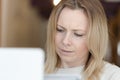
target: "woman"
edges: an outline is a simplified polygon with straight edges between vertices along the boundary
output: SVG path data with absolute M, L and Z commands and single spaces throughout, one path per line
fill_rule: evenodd
M 71 74 L 78 74 L 85 80 L 119 80 L 120 78 L 120 69 L 116 66 L 108 63 L 103 60 L 105 53 L 106 55 L 106 51 L 108 40 L 108 35 L 107 22 L 105 14 L 102 6 L 99 0 L 62 0 L 54 9 L 50 17 L 48 25 L 47 41 L 47 52 L 46 57 L 45 72 L 48 74 L 54 73 L 57 74 L 67 74 L 71 72 Z

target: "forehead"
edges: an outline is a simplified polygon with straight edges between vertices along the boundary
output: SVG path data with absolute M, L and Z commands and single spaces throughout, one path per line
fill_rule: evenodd
M 65 7 L 61 12 L 58 19 L 58 23 L 57 24 L 62 26 L 66 28 L 77 29 L 81 29 L 86 30 L 88 27 L 88 20 L 87 16 L 84 11 L 83 9 L 72 9 Z

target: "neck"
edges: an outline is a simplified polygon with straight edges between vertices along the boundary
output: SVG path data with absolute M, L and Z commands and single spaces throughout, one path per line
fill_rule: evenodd
M 85 65 L 85 64 L 87 61 L 87 60 L 83 62 L 82 61 L 72 62 L 63 62 L 62 60 L 61 65 L 61 67 L 64 68 L 68 68 L 77 67 Z

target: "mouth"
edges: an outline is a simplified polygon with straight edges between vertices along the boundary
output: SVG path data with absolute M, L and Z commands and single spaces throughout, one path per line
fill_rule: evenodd
M 64 53 L 73 53 L 73 51 L 71 50 L 63 49 L 59 49 Z

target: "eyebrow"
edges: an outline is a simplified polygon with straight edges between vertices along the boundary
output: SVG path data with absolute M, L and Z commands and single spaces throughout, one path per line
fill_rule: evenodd
M 85 30 L 79 29 L 74 29 L 71 31 L 83 31 Z M 58 24 L 56 25 L 59 26 L 66 30 L 67 29 L 63 28 L 65 27 Z

